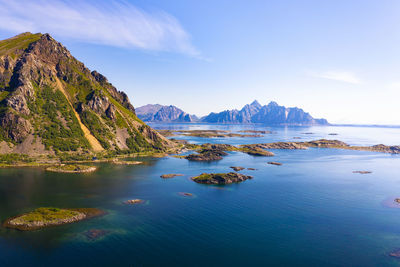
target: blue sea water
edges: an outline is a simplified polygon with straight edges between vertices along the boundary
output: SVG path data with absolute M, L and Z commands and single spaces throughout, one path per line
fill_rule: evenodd
M 30 232 L 0 228 L 0 266 L 234 266 L 399 266 L 400 260 L 390 257 L 388 253 L 400 248 L 400 208 L 387 206 L 396 197 L 400 197 L 400 156 L 371 152 L 331 149 L 311 148 L 307 150 L 271 150 L 276 154 L 274 158 L 256 157 L 238 152 L 230 152 L 223 160 L 216 162 L 191 162 L 173 157 L 157 158 L 140 158 L 147 164 L 132 166 L 118 166 L 100 163 L 98 172 L 88 174 L 67 174 L 46 172 L 40 168 L 0 169 L 0 220 L 5 219 L 41 206 L 52 206 L 64 208 L 94 207 L 106 210 L 108 215 L 81 222 Z M 183 136 L 173 137 L 197 143 L 223 143 L 236 144 L 293 141 L 293 137 L 301 137 L 300 141 L 324 138 L 341 140 L 353 145 L 400 144 L 400 128 L 356 127 L 280 127 L 192 124 L 151 124 L 156 129 L 218 129 L 236 132 L 242 130 L 270 130 L 274 132 L 260 137 L 238 138 L 200 138 Z M 189 178 L 204 172 L 230 172 L 230 165 L 258 169 L 241 171 L 255 178 L 239 184 L 218 186 L 196 184 Z M 107 234 L 96 240 L 89 240 L 84 233 L 91 229 L 107 230 Z M 144 204 L 130 206 L 121 203 L 134 197 L 146 200 Z M 184 175 L 170 179 L 160 179 L 161 174 L 180 173 Z M 355 174 L 354 170 L 369 170 L 371 174 Z M 269 160 L 281 162 L 282 166 L 268 165 Z M 192 193 L 193 197 L 180 196 L 179 191 Z

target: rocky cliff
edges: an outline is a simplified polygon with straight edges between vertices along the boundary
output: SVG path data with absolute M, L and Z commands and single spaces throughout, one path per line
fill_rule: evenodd
M 138 117 L 144 121 L 161 122 L 193 122 L 198 121 L 198 117 L 191 115 L 176 107 L 171 105 L 169 106 L 165 106 L 157 104 L 149 104 L 144 106 L 143 106 L 136 109 L 136 113 Z
M 56 41 L 48 34 L 39 34 L 24 33 L 12 38 L 0 41 L 0 153 L 53 154 L 61 153 L 114 151 L 123 153 L 165 149 L 174 145 L 137 118 L 135 111 L 126 94 L 118 90 L 102 75 L 95 71 L 91 71 L 71 55 L 69 51 L 60 43 Z

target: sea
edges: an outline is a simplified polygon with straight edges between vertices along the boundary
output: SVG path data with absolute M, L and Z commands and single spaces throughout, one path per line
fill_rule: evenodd
M 122 166 L 105 163 L 95 163 L 99 168 L 97 172 L 82 174 L 52 173 L 40 168 L 0 168 L 0 220 L 42 207 L 77 208 L 95 207 L 106 211 L 107 215 L 75 223 L 28 232 L 0 227 L 0 266 L 400 266 L 400 259 L 389 255 L 400 249 L 400 205 L 394 204 L 394 199 L 400 196 L 400 156 L 375 152 L 320 148 L 310 148 L 306 150 L 272 150 L 274 157 L 259 157 L 231 151 L 221 161 L 207 162 L 193 162 L 171 156 L 160 158 L 145 157 L 134 159 L 145 162 L 141 165 Z M 352 145 L 400 145 L 400 128 L 390 127 L 323 126 L 303 127 L 272 127 L 264 125 L 172 124 L 153 124 L 154 129 L 189 130 L 225 130 L 233 132 L 248 130 L 263 130 L 273 132 L 257 137 L 204 138 L 181 135 L 172 137 L 194 143 L 249 144 L 282 141 L 305 141 L 321 139 L 337 139 Z M 254 177 L 241 183 L 221 186 L 198 184 L 189 179 L 202 173 L 232 172 L 231 166 L 246 167 L 241 173 Z M 143 204 L 127 205 L 122 202 L 130 199 L 144 199 Z M 161 175 L 172 173 L 184 175 L 169 179 L 161 179 Z M 94 230 L 102 233 L 94 238 L 87 234 Z M 267 164 L 268 161 L 281 162 L 281 166 Z M 353 173 L 353 171 L 372 171 L 368 174 Z M 185 197 L 184 192 L 193 194 Z

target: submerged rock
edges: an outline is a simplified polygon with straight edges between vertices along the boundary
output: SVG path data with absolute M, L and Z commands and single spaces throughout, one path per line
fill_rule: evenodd
M 252 170 L 253 171 L 258 169 L 255 168 L 247 168 L 247 170 Z
M 201 175 L 194 177 L 192 177 L 192 180 L 198 183 L 207 184 L 224 184 L 239 183 L 244 181 L 248 179 L 252 179 L 253 177 L 234 172 L 230 172 L 228 173 L 202 173 Z
M 235 166 L 233 166 L 229 167 L 236 171 L 240 171 L 246 168 L 243 167 Z
M 110 232 L 109 230 L 97 229 L 91 229 L 87 231 L 82 234 L 87 237 L 87 239 L 91 240 L 95 240 L 100 238 L 104 236 Z

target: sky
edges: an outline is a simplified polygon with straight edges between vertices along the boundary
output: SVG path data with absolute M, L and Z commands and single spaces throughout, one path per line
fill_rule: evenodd
M 262 105 L 274 101 L 289 107 L 299 106 L 316 118 L 325 118 L 332 123 L 375 124 L 400 125 L 400 1 L 394 0 L 296 0 L 217 0 L 144 0 L 130 1 L 14 0 L 0 0 L 0 39 L 5 39 L 25 31 L 48 33 L 67 47 L 73 55 L 90 69 L 99 71 L 118 89 L 126 92 L 135 107 L 151 104 L 175 105 L 187 112 L 201 116 L 213 112 L 240 107 L 257 99 Z

